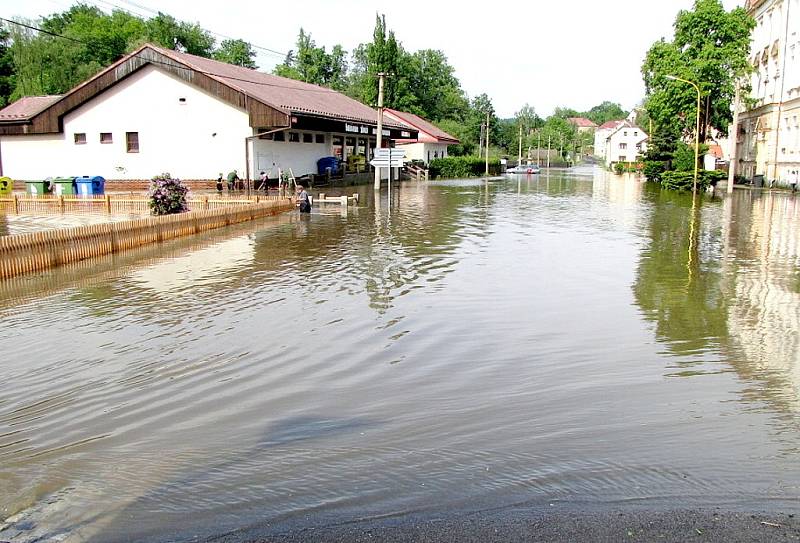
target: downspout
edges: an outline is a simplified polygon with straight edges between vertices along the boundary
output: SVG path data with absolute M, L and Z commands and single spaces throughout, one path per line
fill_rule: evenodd
M 789 17 L 790 13 L 790 6 L 791 2 L 787 0 L 785 3 L 786 7 L 785 16 L 785 33 L 784 40 L 783 59 L 781 73 L 781 90 L 778 105 L 777 120 L 775 130 L 775 144 L 773 168 L 773 181 L 777 182 L 778 172 L 778 155 L 781 118 L 784 95 L 786 76 L 786 58 L 788 42 Z

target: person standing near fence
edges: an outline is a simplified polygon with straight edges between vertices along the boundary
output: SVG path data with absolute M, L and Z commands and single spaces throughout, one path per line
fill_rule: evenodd
M 223 191 L 223 173 L 220 172 L 218 177 L 216 181 L 216 189 L 219 196 L 221 196 Z
M 236 169 L 235 169 L 229 173 L 227 177 L 228 192 L 233 192 L 237 188 L 237 184 L 239 180 L 238 173 Z

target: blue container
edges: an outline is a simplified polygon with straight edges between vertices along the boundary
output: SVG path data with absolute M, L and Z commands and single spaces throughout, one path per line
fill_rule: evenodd
M 105 179 L 100 176 L 82 176 L 76 178 L 77 194 L 81 196 L 96 195 L 104 195 L 104 187 Z
M 333 156 L 323 157 L 317 161 L 318 169 L 318 174 L 325 175 L 328 168 L 330 168 L 332 174 L 338 174 L 339 168 L 339 162 L 338 158 Z

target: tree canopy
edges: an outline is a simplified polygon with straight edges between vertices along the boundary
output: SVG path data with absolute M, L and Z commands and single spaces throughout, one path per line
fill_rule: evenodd
M 77 4 L 67 10 L 44 17 L 37 21 L 23 22 L 28 26 L 41 28 L 49 33 L 41 33 L 21 25 L 10 23 L 5 24 L 0 35 L 0 102 L 6 103 L 27 95 L 62 94 L 145 43 L 150 42 L 163 47 L 253 68 L 255 55 L 250 45 L 242 40 L 227 39 L 217 49 L 215 38 L 198 24 L 180 21 L 169 15 L 160 13 L 149 19 L 144 19 L 121 10 L 114 10 L 109 14 L 92 5 Z
M 691 85 L 666 78 L 670 75 L 694 82 L 699 88 L 701 97 L 700 112 L 701 121 L 700 140 L 705 142 L 711 128 L 726 134 L 732 118 L 731 105 L 735 92 L 735 83 L 750 70 L 748 60 L 751 31 L 755 23 L 742 7 L 726 12 L 720 0 L 695 0 L 692 10 L 683 10 L 678 13 L 674 26 L 674 39 L 669 41 L 663 39 L 653 44 L 646 56 L 642 69 L 646 92 L 646 106 L 649 116 L 657 126 L 676 125 L 683 134 L 694 134 L 697 93 Z

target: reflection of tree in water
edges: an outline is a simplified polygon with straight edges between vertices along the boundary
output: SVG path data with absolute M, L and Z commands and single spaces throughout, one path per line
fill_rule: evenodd
M 800 211 L 773 205 L 776 195 L 754 196 L 748 192 L 737 193 L 723 201 L 723 220 L 713 216 L 718 206 L 700 200 L 693 210 L 691 196 L 648 190 L 647 196 L 653 203 L 649 223 L 647 248 L 643 251 L 633 289 L 636 301 L 648 318 L 656 323 L 657 337 L 675 354 L 690 355 L 717 348 L 744 383 L 752 383 L 741 392 L 747 403 L 767 402 L 775 411 L 789 416 L 800 409 L 800 341 L 797 337 L 797 324 L 800 320 L 800 299 L 793 285 L 800 253 Z
M 8 222 L 6 217 L 4 213 L 0 212 L 0 236 L 4 236 L 9 235 L 10 231 L 8 226 Z
M 721 281 L 720 259 L 721 239 L 719 231 L 712 229 L 700 219 L 704 208 L 708 204 L 698 197 L 694 207 L 691 195 L 649 189 L 646 196 L 654 202 L 650 216 L 648 236 L 649 244 L 642 254 L 633 288 L 636 301 L 648 319 L 655 321 L 657 335 L 675 354 L 686 354 L 702 351 L 724 340 L 727 335 L 727 297 Z

